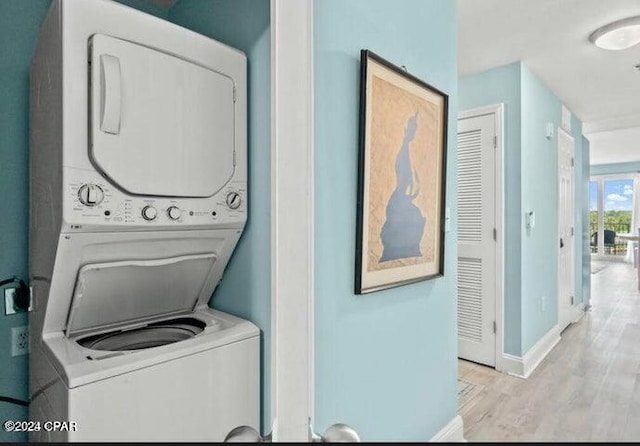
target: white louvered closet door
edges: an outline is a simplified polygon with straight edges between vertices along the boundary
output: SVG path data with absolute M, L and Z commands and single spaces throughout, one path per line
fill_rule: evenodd
M 496 295 L 496 260 L 495 221 L 496 208 L 495 201 L 495 144 L 496 126 L 494 113 L 459 120 L 458 125 L 458 327 L 459 357 L 495 367 L 496 348 L 495 336 Z

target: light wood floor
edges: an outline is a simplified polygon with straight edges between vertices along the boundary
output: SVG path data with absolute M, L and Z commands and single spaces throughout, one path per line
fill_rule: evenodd
M 464 361 L 459 362 L 459 378 L 476 386 L 477 396 L 460 408 L 465 427 L 465 438 L 470 441 L 640 441 L 640 295 L 634 270 L 627 264 L 613 263 L 605 269 L 592 276 L 592 307 L 579 322 L 570 326 L 562 335 L 562 340 L 539 366 L 527 381 L 499 373 L 492 369 Z

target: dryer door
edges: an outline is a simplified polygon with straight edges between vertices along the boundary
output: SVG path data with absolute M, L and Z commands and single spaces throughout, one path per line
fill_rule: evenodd
M 231 78 L 223 74 L 163 52 L 112 37 L 96 34 L 91 39 L 91 141 L 90 157 L 94 165 L 119 188 L 134 195 L 185 197 L 209 197 L 221 189 L 232 177 L 235 169 L 234 136 L 235 118 L 234 83 Z

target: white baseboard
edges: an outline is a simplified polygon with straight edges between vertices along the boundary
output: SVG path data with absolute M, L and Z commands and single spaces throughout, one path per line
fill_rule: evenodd
M 464 426 L 462 417 L 460 415 L 456 415 L 453 419 L 446 424 L 435 436 L 431 438 L 430 442 L 467 442 L 464 438 Z
M 521 378 L 524 378 L 524 368 L 523 359 L 520 357 L 504 353 L 499 363 L 496 367 L 496 370 L 514 376 Z
M 504 353 L 498 370 L 520 378 L 527 379 L 542 361 L 557 344 L 560 340 L 560 331 L 557 325 L 551 329 L 533 346 L 529 350 L 523 357 L 518 357 Z
M 586 307 L 584 303 L 581 303 L 577 305 L 572 307 L 573 315 L 573 323 L 576 323 L 580 321 L 584 315 L 586 311 Z
M 557 324 L 551 329 L 532 347 L 529 350 L 523 357 L 524 369 L 524 377 L 528 378 L 531 374 L 556 345 L 560 340 L 560 330 Z

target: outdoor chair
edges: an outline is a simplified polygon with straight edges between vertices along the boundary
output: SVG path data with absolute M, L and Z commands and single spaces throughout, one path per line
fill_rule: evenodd
M 610 254 L 612 253 L 612 249 L 615 254 L 615 241 L 617 235 L 615 231 L 609 230 L 604 230 L 604 243 L 605 253 Z M 598 240 L 597 241 L 598 233 L 594 232 L 591 237 L 591 241 L 590 246 L 591 244 L 592 251 L 597 252 Z

